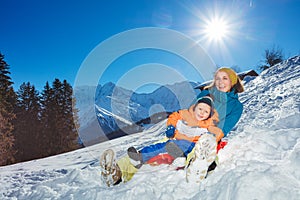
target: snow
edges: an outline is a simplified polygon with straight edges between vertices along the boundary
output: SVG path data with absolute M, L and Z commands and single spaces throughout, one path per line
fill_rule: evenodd
M 96 105 L 95 104 L 96 109 L 99 109 L 97 110 L 102 111 L 98 113 L 98 116 L 102 116 L 101 113 L 103 113 L 110 116 L 114 117 L 115 119 L 119 119 L 118 120 L 123 122 L 129 125 L 130 125 L 134 124 L 129 121 L 121 117 L 119 117 L 119 116 L 112 113 Z
M 165 125 L 165 120 L 139 133 L 116 139 L 67 153 L 55 156 L 8 166 L 0 167 L 0 199 L 102 199 L 161 199 L 165 200 L 182 199 L 264 199 L 299 199 L 300 193 L 300 97 L 300 57 L 294 57 L 264 72 L 259 76 L 246 84 L 246 91 L 239 97 L 244 105 L 244 111 L 238 126 L 229 136 L 227 146 L 219 152 L 219 167 L 199 184 L 187 183 L 185 179 L 185 174 L 183 170 L 175 171 L 164 165 L 154 167 L 145 165 L 141 168 L 131 181 L 109 188 L 100 181 L 99 157 L 105 149 L 110 148 L 115 150 L 118 158 L 124 156 L 128 147 L 133 146 L 138 148 L 152 143 L 162 138 Z

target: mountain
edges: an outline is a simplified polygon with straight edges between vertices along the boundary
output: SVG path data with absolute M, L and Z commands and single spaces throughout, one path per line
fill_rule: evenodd
M 115 139 L 67 153 L 55 156 L 8 166 L 0 167 L 0 199 L 6 200 L 17 199 L 73 199 L 92 200 L 128 199 L 133 200 L 143 199 L 147 200 L 158 199 L 205 199 L 222 200 L 241 199 L 245 200 L 262 199 L 280 199 L 298 200 L 300 195 L 300 173 L 299 169 L 300 163 L 300 100 L 300 55 L 289 59 L 265 71 L 259 76 L 245 85 L 245 92 L 239 96 L 244 106 L 244 111 L 236 129 L 230 133 L 227 139 L 228 143 L 219 153 L 219 164 L 215 171 L 199 184 L 186 183 L 184 170 L 174 171 L 169 169 L 167 165 L 153 166 L 143 165 L 129 183 L 123 183 L 108 189 L 100 180 L 99 157 L 104 150 L 110 148 L 115 150 L 117 158 L 124 156 L 128 147 L 133 146 L 139 148 L 159 140 L 164 137 L 165 119 L 141 132 Z
M 102 142 L 114 138 L 142 131 L 148 124 L 153 124 L 152 119 L 156 122 L 160 118 L 161 120 L 166 118 L 168 113 L 170 113 L 180 109 L 189 107 L 196 96 L 198 91 L 193 89 L 198 83 L 186 82 L 176 83 L 172 85 L 161 86 L 153 92 L 148 94 L 140 94 L 117 86 L 113 83 L 110 82 L 102 86 L 99 84 L 97 88 L 84 86 L 85 87 L 79 87 L 76 92 L 76 97 L 79 107 L 79 117 L 81 126 L 80 131 L 81 140 L 83 141 L 86 146 Z M 88 100 L 93 98 L 93 92 L 96 91 L 94 101 Z M 91 102 L 95 103 L 94 107 L 87 104 Z

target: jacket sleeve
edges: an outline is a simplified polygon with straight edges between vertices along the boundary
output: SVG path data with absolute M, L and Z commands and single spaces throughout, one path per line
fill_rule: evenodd
M 223 130 L 224 136 L 228 136 L 226 135 L 232 130 L 239 120 L 242 114 L 243 110 L 243 104 L 239 102 L 238 102 L 231 111 L 231 112 L 227 114 L 222 130 Z
M 215 109 L 214 114 L 211 119 L 212 119 L 212 123 L 211 124 L 208 128 L 208 130 L 209 132 L 214 134 L 216 137 L 216 141 L 219 142 L 224 136 L 224 134 L 222 130 L 218 127 L 217 126 L 217 125 L 219 121 L 219 117 L 217 112 Z
M 167 126 L 172 125 L 175 127 L 176 127 L 178 120 L 181 120 L 182 118 L 181 111 L 177 111 L 179 112 L 175 112 L 171 114 L 168 118 L 167 122 Z M 178 140 L 187 140 L 193 142 L 197 142 L 199 138 L 199 136 L 193 137 L 189 137 L 183 134 L 181 134 L 176 128 L 175 132 L 174 137 L 175 138 Z
M 180 111 L 176 111 L 178 112 L 173 112 L 168 118 L 167 122 L 167 126 L 172 125 L 175 127 L 176 127 L 176 125 L 178 121 L 178 120 L 182 119 L 181 114 L 180 116 Z

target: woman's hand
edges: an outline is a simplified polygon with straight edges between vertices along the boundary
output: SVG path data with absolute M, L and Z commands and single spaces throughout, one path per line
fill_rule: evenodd
M 216 140 L 217 144 L 224 136 L 223 132 L 218 132 L 215 134 Z
M 208 126 L 208 130 L 209 132 L 214 134 L 216 138 L 216 142 L 218 143 L 224 136 L 224 135 L 223 131 L 219 128 L 214 126 L 210 126 L 209 128 Z

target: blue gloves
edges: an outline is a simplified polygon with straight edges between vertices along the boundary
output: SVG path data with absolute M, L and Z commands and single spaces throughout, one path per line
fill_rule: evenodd
M 167 128 L 165 134 L 166 132 L 166 137 L 170 138 L 174 137 L 175 131 L 175 127 L 173 125 L 169 125 Z

